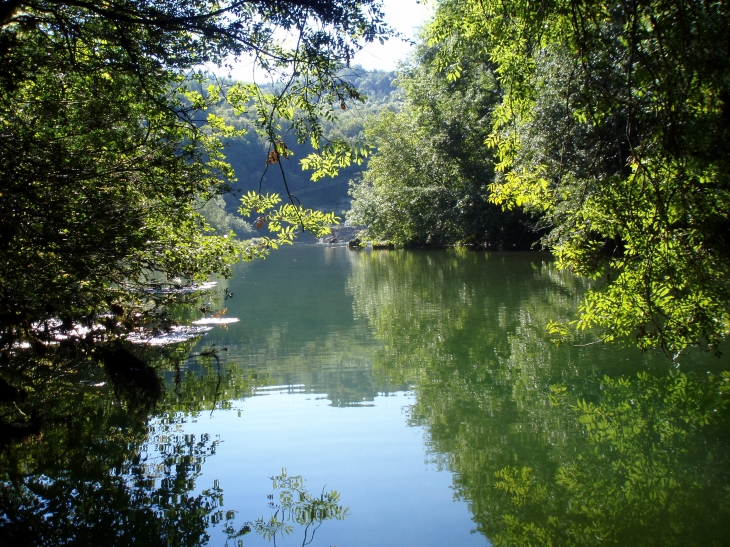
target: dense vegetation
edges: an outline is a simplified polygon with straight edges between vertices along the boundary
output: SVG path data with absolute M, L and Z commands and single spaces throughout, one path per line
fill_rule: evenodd
M 726 4 L 685 0 L 565 1 L 440 0 L 413 58 L 399 70 L 395 95 L 388 72 L 364 74 L 349 66 L 358 43 L 388 35 L 377 0 L 259 0 L 236 2 L 161 0 L 11 0 L 0 3 L 0 403 L 0 449 L 13 444 L 16 450 L 3 452 L 2 526 L 18 541 L 47 542 L 74 535 L 82 518 L 98 522 L 87 537 L 98 544 L 113 527 L 136 538 L 195 545 L 203 541 L 210 518 L 224 519 L 215 489 L 193 496 L 195 467 L 215 446 L 183 439 L 160 448 L 159 482 L 148 483 L 138 457 L 145 440 L 157 434 L 145 421 L 156 412 L 161 421 L 182 410 L 149 363 L 180 375 L 180 358 L 131 347 L 129 334 L 168 328 L 209 305 L 180 299 L 163 290 L 230 273 L 231 263 L 264 255 L 302 230 L 324 234 L 341 210 L 349 206 L 345 181 L 352 177 L 350 223 L 365 225 L 365 237 L 407 245 L 462 245 L 526 249 L 538 239 L 558 257 L 558 267 L 594 280 L 582 302 L 569 301 L 549 324 L 556 339 L 573 341 L 591 328 L 598 339 L 662 349 L 675 359 L 690 346 L 717 351 L 730 330 L 730 148 L 730 11 Z M 475 503 L 478 526 L 497 542 L 583 544 L 640 537 L 650 544 L 655 533 L 642 527 L 644 516 L 678 522 L 662 541 L 689 540 L 704 525 L 727 533 L 711 507 L 728 507 L 725 493 L 710 498 L 703 485 L 725 480 L 727 445 L 721 438 L 707 452 L 714 463 L 693 471 L 702 430 L 725 431 L 728 375 L 699 382 L 684 374 L 662 379 L 604 380 L 589 403 L 571 398 L 568 383 L 580 381 L 578 371 L 549 371 L 547 343 L 535 334 L 550 318 L 535 316 L 511 338 L 498 340 L 488 327 L 468 341 L 485 362 L 453 363 L 448 344 L 463 345 L 461 326 L 499 304 L 500 295 L 431 294 L 432 282 L 401 288 L 386 283 L 388 271 L 362 282 L 356 304 L 387 344 L 377 369 L 397 381 L 415 382 L 420 399 L 410 418 L 430 427 L 431 441 L 440 453 L 454 453 L 477 437 L 468 429 L 496 427 L 486 411 L 460 435 L 439 437 L 438 414 L 476 405 L 498 414 L 488 390 L 469 393 L 461 377 L 520 374 L 520 397 L 540 399 L 544 412 L 514 427 L 546 426 L 581 446 L 569 455 L 558 441 L 547 465 L 517 465 L 483 447 L 479 460 L 454 459 L 463 490 Z M 194 377 L 185 385 L 200 408 L 215 408 L 220 396 L 242 396 L 249 387 L 240 374 L 217 367 L 213 384 Z M 213 79 L 199 67 L 246 54 L 271 76 L 265 85 Z M 412 298 L 449 300 L 453 308 L 443 325 L 413 315 L 410 304 L 389 305 L 392 290 Z M 615 533 L 601 523 L 607 510 L 621 516 L 627 527 Z M 448 277 L 451 266 L 431 262 L 418 275 Z M 566 378 L 547 399 L 540 390 L 559 372 Z M 294 49 L 275 39 L 280 28 L 299 38 Z M 501 368 L 496 350 L 508 344 L 512 361 Z M 704 508 L 695 522 L 677 520 L 697 507 Z M 244 241 L 265 227 L 275 235 Z M 611 484 L 629 484 L 619 499 Z M 420 340 L 408 354 L 404 340 Z M 354 167 L 370 157 L 366 172 Z M 231 216 L 233 208 L 252 222 Z
M 333 177 L 327 177 L 312 184 L 312 171 L 302 169 L 301 160 L 315 152 L 310 143 L 289 142 L 287 157 L 283 163 L 284 176 L 279 169 L 267 168 L 268 140 L 256 133 L 257 119 L 255 112 L 247 112 L 237 115 L 230 103 L 220 102 L 210 108 L 211 112 L 220 117 L 229 125 L 246 133 L 225 139 L 225 154 L 237 180 L 231 184 L 231 192 L 223 196 L 226 212 L 235 213 L 239 205 L 238 196 L 252 191 L 285 193 L 284 181 L 293 195 L 310 208 L 325 211 L 335 211 L 339 216 L 344 209 L 349 208 L 348 181 L 359 174 L 364 167 L 356 162 L 343 168 Z M 377 71 L 366 72 L 358 66 L 340 70 L 340 75 L 356 88 L 364 102 L 354 102 L 345 106 L 337 105 L 331 118 L 321 119 L 324 141 L 348 141 L 364 146 L 365 140 L 363 129 L 367 119 L 383 111 L 398 111 L 401 101 L 399 91 L 391 85 L 395 76 L 393 72 Z M 217 82 L 229 87 L 235 83 L 224 79 Z M 200 85 L 200 92 L 205 93 L 205 85 Z
M 224 141 L 242 133 L 206 108 L 225 100 L 234 114 L 255 113 L 256 130 L 268 145 L 262 164 L 277 167 L 288 154 L 288 142 L 309 143 L 319 151 L 308 158 L 315 173 L 330 172 L 357 159 L 361 152 L 337 140 L 322 142 L 322 120 L 361 97 L 340 72 L 357 48 L 357 40 L 371 40 L 385 32 L 377 2 L 268 1 L 237 3 L 120 0 L 99 5 L 94 2 L 50 2 L 38 1 L 2 3 L 0 38 L 4 70 L 0 79 L 0 224 L 2 260 L 0 264 L 0 351 L 6 363 L 15 344 L 28 344 L 40 355 L 61 349 L 48 343 L 63 335 L 66 353 L 93 351 L 94 342 L 131 331 L 156 306 L 141 290 L 153 283 L 181 283 L 204 279 L 211 273 L 226 274 L 231 263 L 261 255 L 279 243 L 292 241 L 296 226 L 316 232 L 324 232 L 335 217 L 290 203 L 278 207 L 278 197 L 253 194 L 243 200 L 242 211 L 253 212 L 279 236 L 249 245 L 223 235 L 213 235 L 199 208 L 227 191 L 235 177 L 222 152 Z M 197 88 L 206 79 L 197 69 L 205 63 L 222 64 L 228 56 L 252 55 L 276 82 L 267 89 L 250 83 L 207 87 L 203 95 Z M 299 34 L 298 47 L 288 50 L 272 36 L 279 27 Z
M 409 64 L 401 66 L 396 83 L 405 95 L 404 105 L 398 112 L 385 111 L 366 125 L 366 137 L 376 150 L 360 180 L 351 185 L 352 205 L 347 215 L 348 222 L 366 227 L 364 237 L 409 246 L 479 245 L 491 248 L 528 249 L 536 238 L 530 218 L 522 212 L 504 210 L 489 201 L 487 186 L 494 178 L 494 161 L 491 154 L 485 152 L 483 144 L 490 132 L 490 114 L 500 98 L 498 82 L 490 71 L 486 55 L 478 50 L 463 51 L 461 78 L 448 80 L 436 64 L 440 47 L 421 44 Z
M 598 340 L 631 342 L 643 349 L 660 348 L 675 357 L 692 345 L 715 351 L 730 331 L 730 192 L 728 176 L 730 45 L 727 40 L 730 12 L 726 4 L 676 0 L 650 0 L 606 2 L 445 0 L 438 2 L 433 21 L 427 26 L 418 55 L 398 76 L 408 98 L 403 115 L 383 115 L 368 131 L 380 148 L 361 184 L 354 187 L 353 220 L 367 224 L 370 235 L 400 242 L 451 243 L 486 241 L 503 219 L 487 208 L 486 202 L 530 214 L 544 232 L 541 242 L 557 255 L 561 267 L 601 281 L 580 306 L 576 322 L 550 325 L 557 338 L 570 339 L 574 330 L 596 328 Z

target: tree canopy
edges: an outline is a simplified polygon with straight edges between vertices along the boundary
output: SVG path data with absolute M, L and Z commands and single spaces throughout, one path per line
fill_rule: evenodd
M 367 138 L 376 150 L 360 180 L 351 185 L 352 207 L 347 216 L 349 223 L 366 226 L 365 237 L 401 245 L 434 246 L 459 244 L 482 245 L 490 248 L 527 249 L 536 238 L 529 217 L 520 211 L 503 211 L 489 200 L 488 184 L 494 180 L 494 162 L 491 154 L 485 153 L 483 143 L 490 131 L 490 113 L 500 99 L 499 88 L 485 55 L 478 47 L 466 48 L 461 52 L 462 70 L 460 79 L 446 78 L 436 63 L 441 47 L 420 43 L 410 61 L 399 68 L 396 84 L 406 98 L 399 112 L 385 111 L 365 125 Z
M 260 256 L 277 243 L 290 242 L 296 225 L 320 232 L 335 218 L 291 203 L 275 208 L 278 197 L 253 195 L 242 205 L 259 213 L 279 235 L 245 244 L 225 235 L 213 235 L 199 210 L 201 204 L 227 191 L 234 175 L 222 152 L 223 140 L 237 134 L 237 130 L 204 109 L 216 101 L 227 100 L 237 112 L 256 111 L 257 129 L 269 144 L 268 163 L 274 166 L 287 152 L 287 142 L 310 140 L 323 154 L 311 160 L 324 170 L 346 164 L 357 154 L 340 142 L 322 143 L 320 118 L 360 96 L 340 72 L 362 42 L 387 34 L 377 0 L 333 2 L 314 1 L 195 2 L 144 0 L 115 0 L 108 2 L 7 1 L 0 4 L 0 54 L 4 68 L 0 77 L 0 346 L 5 362 L 13 345 L 26 342 L 43 355 L 50 341 L 62 334 L 75 351 L 102 337 L 114 336 L 135 326 L 141 309 L 149 309 L 149 296 L 139 291 L 152 281 L 182 283 L 216 273 L 226 274 L 232 261 Z M 204 95 L 197 90 L 205 63 L 221 66 L 232 57 L 250 55 L 276 85 L 210 86 Z M 90 330 L 79 336 L 76 325 Z
M 441 45 L 436 63 L 450 80 L 461 78 L 463 52 L 480 47 L 495 74 L 502 96 L 491 117 L 491 131 L 484 144 L 495 153 L 497 175 L 491 187 L 491 200 L 507 208 L 519 207 L 541 216 L 549 233 L 543 241 L 556 253 L 562 266 L 582 275 L 604 280 L 602 287 L 588 293 L 573 328 L 599 328 L 601 341 L 633 339 L 641 348 L 659 347 L 674 355 L 693 344 L 715 350 L 730 330 L 730 256 L 728 252 L 730 197 L 728 185 L 728 79 L 730 75 L 729 12 L 726 4 L 677 0 L 649 0 L 605 2 L 550 1 L 541 3 L 458 0 L 439 1 L 434 21 L 428 28 L 428 43 Z M 568 337 L 569 327 L 553 324 L 554 333 Z

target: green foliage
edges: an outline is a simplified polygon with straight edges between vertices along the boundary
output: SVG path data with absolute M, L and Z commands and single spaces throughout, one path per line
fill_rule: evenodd
M 233 232 L 232 237 L 244 238 L 254 233 L 253 226 L 239 217 L 227 212 L 224 199 L 220 196 L 216 196 L 205 203 L 200 207 L 199 211 L 205 220 L 215 231 L 217 235 L 229 236 Z
M 87 352 L 96 340 L 122 335 L 128 323 L 102 319 L 111 309 L 121 309 L 131 319 L 151 303 L 142 290 L 152 282 L 182 283 L 206 279 L 211 274 L 230 275 L 230 264 L 265 255 L 269 247 L 229 238 L 231 226 L 243 232 L 241 225 L 202 205 L 228 191 L 234 174 L 222 151 L 226 142 L 243 136 L 247 124 L 234 124 L 208 107 L 225 100 L 238 115 L 249 109 L 255 113 L 255 130 L 267 141 L 273 159 L 286 154 L 286 138 L 292 131 L 297 141 L 319 146 L 323 132 L 320 117 L 328 117 L 333 107 L 361 99 L 356 89 L 339 73 L 361 42 L 387 33 L 377 1 L 315 2 L 182 2 L 176 1 L 54 2 L 39 1 L 5 3 L 0 11 L 0 55 L 6 68 L 0 78 L 0 328 L 0 350 L 5 360 L 16 343 L 28 343 L 39 348 L 53 340 L 49 325 L 60 322 L 68 344 Z M 211 85 L 196 68 L 206 63 L 222 65 L 228 56 L 253 54 L 276 84 L 268 89 L 253 84 Z M 281 207 L 273 224 L 296 219 L 301 228 L 314 228 L 334 217 L 318 216 L 292 206 Z M 289 49 L 273 37 L 279 27 L 298 34 L 297 46 Z M 76 324 L 99 332 L 82 339 L 71 331 Z M 280 226 L 274 229 L 290 242 L 294 231 Z
M 226 186 L 219 179 L 217 137 L 198 131 L 167 113 L 167 106 L 148 99 L 133 76 L 119 71 L 100 72 L 93 61 L 101 62 L 79 39 L 77 56 L 89 55 L 91 60 L 72 71 L 63 55 L 50 53 L 29 81 L 16 82 L 12 93 L 3 94 L 4 166 L 2 170 L 3 233 L 2 300 L 3 347 L 33 331 L 33 323 L 60 316 L 64 320 L 93 314 L 124 295 L 109 283 L 143 283 L 147 271 L 164 271 L 171 277 L 201 278 L 212 272 L 224 273 L 230 263 L 236 259 L 237 249 L 233 243 L 206 237 L 200 226 L 201 219 L 193 208 L 193 198 L 215 195 Z M 24 45 L 34 47 L 30 55 L 44 57 L 54 37 L 32 34 Z M 168 82 L 156 81 L 150 92 L 164 96 Z M 211 156 L 212 163 L 204 162 L 204 154 Z
M 277 234 L 277 239 L 272 239 L 267 237 L 259 238 L 256 243 L 263 248 L 277 248 L 282 244 L 292 244 L 295 234 L 295 227 L 300 226 L 302 230 L 310 231 L 317 238 L 330 232 L 330 227 L 340 219 L 332 213 L 326 213 L 310 209 L 304 209 L 301 205 L 285 204 L 275 208 L 282 201 L 278 194 L 265 195 L 249 192 L 246 196 L 242 197 L 239 212 L 245 216 L 250 216 L 252 212 L 259 215 L 254 223 L 256 227 L 260 229 L 267 224 L 270 232 Z
M 321 76 L 315 76 L 314 67 L 294 63 L 293 68 L 294 72 L 289 80 L 267 92 L 256 84 L 236 83 L 227 90 L 226 100 L 233 108 L 234 114 L 240 114 L 252 109 L 259 134 L 268 144 L 267 164 L 280 164 L 280 159 L 288 157 L 290 151 L 286 142 L 287 133 L 292 132 L 296 143 L 301 145 L 309 141 L 314 151 L 301 161 L 303 168 L 312 170 L 311 180 L 316 181 L 326 176 L 334 176 L 340 168 L 349 166 L 352 161 L 360 163 L 363 157 L 359 147 L 355 147 L 340 139 L 323 143 L 325 129 L 320 120 L 334 121 L 333 107 L 335 103 L 344 110 L 348 101 L 364 102 L 364 97 L 339 73 L 332 73 L 330 79 L 322 81 Z
M 727 489 L 713 488 L 712 484 L 726 484 L 726 446 L 721 432 L 727 427 L 728 385 L 730 378 L 727 373 L 699 382 L 682 373 L 656 378 L 641 372 L 636 379 L 603 377 L 600 398 L 597 404 L 574 398 L 561 389 L 561 404 L 569 406 L 574 418 L 580 423 L 586 440 L 576 441 L 579 449 L 575 456 L 560 463 L 552 481 L 545 483 L 528 468 L 507 467 L 495 473 L 495 487 L 510 498 L 494 541 L 495 545 L 524 545 L 529 536 L 533 545 L 718 545 L 722 544 L 727 525 L 721 523 L 730 508 Z M 690 512 L 693 519 L 677 517 Z M 666 523 L 661 527 L 654 526 L 656 522 Z
M 429 43 L 439 45 L 436 65 L 453 81 L 459 81 L 463 52 L 478 47 L 493 66 L 503 97 L 491 116 L 491 132 L 484 143 L 496 152 L 498 177 L 490 187 L 493 201 L 507 208 L 520 207 L 543 216 L 545 226 L 551 229 L 545 241 L 559 257 L 561 267 L 604 281 L 588 294 L 573 328 L 600 327 L 601 339 L 630 341 L 643 349 L 658 347 L 675 356 L 691 345 L 715 349 L 730 331 L 730 262 L 727 250 L 730 203 L 727 174 L 729 50 L 724 38 L 730 21 L 730 13 L 724 4 L 705 5 L 683 0 L 643 0 L 635 3 L 549 2 L 536 7 L 528 1 L 509 2 L 458 0 L 439 2 L 434 24 L 429 27 Z
M 362 145 L 350 145 L 349 143 L 341 141 L 335 141 L 327 144 L 321 153 L 315 154 L 311 154 L 301 160 L 302 169 L 312 171 L 311 179 L 315 182 L 327 176 L 333 177 L 337 175 L 340 170 L 354 164 L 360 165 L 369 154 L 369 147 Z
M 511 248 L 528 248 L 534 239 L 525 215 L 502 211 L 488 201 L 487 186 L 493 179 L 492 156 L 484 153 L 482 143 L 489 133 L 489 114 L 499 100 L 499 89 L 484 54 L 475 49 L 462 52 L 459 79 L 445 81 L 436 63 L 438 49 L 421 44 L 411 62 L 400 69 L 396 83 L 405 93 L 405 103 L 398 113 L 386 111 L 366 126 L 366 138 L 377 149 L 360 181 L 352 184 L 353 204 L 347 217 L 350 224 L 366 226 L 365 237 L 378 240 L 386 240 L 401 245 L 443 245 L 464 244 Z
M 370 148 L 363 145 L 364 138 L 363 125 L 366 118 L 385 109 L 397 110 L 400 104 L 399 95 L 391 85 L 395 73 L 380 71 L 367 72 L 356 66 L 352 68 L 343 68 L 338 74 L 357 90 L 358 99 L 346 102 L 344 111 L 340 102 L 335 102 L 322 112 L 319 149 L 314 148 L 311 142 L 298 142 L 294 135 L 284 133 L 285 153 L 279 152 L 279 163 L 266 162 L 270 157 L 269 137 L 261 131 L 253 99 L 246 104 L 245 97 L 237 97 L 232 101 L 244 105 L 244 111 L 233 108 L 230 101 L 223 100 L 209 107 L 211 111 L 241 132 L 226 140 L 226 156 L 236 175 L 237 181 L 232 183 L 232 195 L 225 196 L 229 212 L 235 210 L 233 194 L 252 191 L 275 191 L 283 193 L 287 190 L 296 198 L 302 199 L 313 209 L 338 211 L 348 207 L 347 181 L 362 171 L 362 160 L 370 153 Z M 223 95 L 230 97 L 242 84 L 225 80 L 218 80 Z M 318 180 L 318 184 L 312 184 L 313 174 L 318 178 L 333 177 L 328 181 Z M 290 122 L 281 119 L 282 128 L 290 127 Z M 296 118 L 302 116 L 295 106 L 292 112 Z M 207 94 L 204 83 L 200 85 L 200 93 Z M 271 92 L 277 88 L 263 86 Z

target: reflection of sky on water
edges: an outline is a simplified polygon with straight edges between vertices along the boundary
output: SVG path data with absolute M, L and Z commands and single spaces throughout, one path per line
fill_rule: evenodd
M 225 509 L 237 509 L 236 524 L 270 514 L 267 496 L 273 492 L 269 478 L 286 468 L 288 473 L 302 475 L 311 494 L 318 494 L 322 488 L 337 490 L 342 496 L 341 503 L 350 508 L 350 515 L 343 521 L 324 522 L 312 545 L 369 546 L 404 546 L 487 545 L 483 535 L 468 533 L 473 527 L 466 502 L 453 502 L 450 473 L 437 471 L 425 461 L 422 428 L 405 426 L 407 419 L 404 408 L 413 403 L 413 396 L 403 392 L 380 396 L 360 407 L 334 407 L 326 397 L 313 393 L 297 393 L 297 387 L 282 386 L 263 389 L 260 395 L 238 402 L 236 410 L 201 415 L 196 421 L 185 425 L 185 432 L 196 434 L 215 432 L 222 440 L 215 456 L 206 461 L 197 487 L 206 488 L 217 478 L 224 491 Z M 266 541 L 251 534 L 244 537 L 245 545 L 266 545 Z M 278 545 L 297 545 L 302 542 L 298 531 Z M 211 545 L 222 543 L 214 528 L 211 532 Z
M 449 252 L 359 252 L 321 247 L 286 249 L 265 262 L 240 266 L 227 288 L 237 296 L 221 303 L 228 310 L 210 310 L 212 317 L 239 317 L 242 321 L 211 327 L 182 368 L 178 385 L 174 364 L 165 375 L 167 393 L 148 429 L 144 426 L 155 391 L 154 371 L 136 367 L 121 375 L 123 352 L 113 353 L 113 376 L 105 377 L 99 367 L 84 371 L 74 383 L 62 378 L 36 393 L 55 391 L 54 399 L 36 401 L 51 425 L 1 454 L 5 488 L 0 488 L 0 535 L 9 544 L 60 545 L 75 537 L 79 544 L 118 545 L 130 537 L 145 546 L 186 533 L 194 543 L 209 523 L 237 510 L 236 529 L 248 521 L 271 516 L 278 494 L 267 477 L 302 475 L 310 495 L 337 489 L 351 514 L 345 521 L 324 522 L 312 546 L 486 545 L 487 538 L 525 546 L 524 532 L 541 527 L 553 545 L 564 545 L 569 534 L 577 545 L 606 545 L 611 537 L 617 545 L 724 545 L 730 533 L 730 413 L 730 378 L 708 375 L 725 367 L 727 360 L 684 360 L 680 375 L 667 360 L 609 346 L 554 347 L 543 328 L 549 318 L 565 318 L 574 311 L 583 283 L 559 272 L 539 254 Z M 211 545 L 224 545 L 221 523 L 211 529 Z M 278 545 L 301 545 L 302 529 Z M 195 306 L 178 316 L 190 322 L 202 312 Z M 31 529 L 48 540 L 18 540 Z M 260 537 L 248 535 L 244 545 L 265 545 Z M 470 501 L 452 501 L 455 493 Z M 147 436 L 146 450 L 136 454 Z
M 224 362 L 256 374 L 259 395 L 232 403 L 233 410 L 200 415 L 185 431 L 218 435 L 222 441 L 215 456 L 207 459 L 197 486 L 202 490 L 218 480 L 224 491 L 225 509 L 238 510 L 237 524 L 271 514 L 266 497 L 272 493 L 270 477 L 286 468 L 290 475 L 302 475 L 311 494 L 325 487 L 339 491 L 352 514 L 343 522 L 325 522 L 313 545 L 379 545 L 485 545 L 508 509 L 494 485 L 495 473 L 513 464 L 541 469 L 556 496 L 562 491 L 551 481 L 558 465 L 569 465 L 576 451 L 584 450 L 584 437 L 570 408 L 550 404 L 550 385 L 564 384 L 575 399 L 599 400 L 604 375 L 634 377 L 640 369 L 664 376 L 669 365 L 663 357 L 611 346 L 555 347 L 544 328 L 549 319 L 569 320 L 587 283 L 555 269 L 549 256 L 542 253 L 493 253 L 458 251 L 359 251 L 319 246 L 286 248 L 261 261 L 239 266 L 226 288 L 236 296 L 220 304 L 241 321 L 214 327 L 193 351 L 217 347 Z M 694 363 L 687 358 L 682 370 L 716 370 L 721 364 L 716 360 Z M 261 544 L 263 540 L 247 535 L 245 545 Z M 452 501 L 456 492 L 469 499 L 469 503 Z M 287 544 L 300 544 L 302 539 L 292 537 Z M 469 534 L 478 525 L 481 533 Z

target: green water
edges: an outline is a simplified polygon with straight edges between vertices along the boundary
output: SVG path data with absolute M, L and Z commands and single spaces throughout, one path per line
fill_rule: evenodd
M 662 356 L 602 345 L 556 346 L 546 335 L 547 320 L 570 320 L 587 282 L 557 271 L 547 255 L 444 251 L 353 251 L 340 247 L 307 246 L 283 249 L 261 262 L 238 265 L 233 278 L 218 285 L 233 296 L 210 303 L 208 315 L 240 318 L 239 322 L 216 327 L 190 348 L 194 356 L 166 369 L 167 398 L 149 421 L 130 421 L 110 394 L 84 390 L 83 403 L 97 409 L 94 425 L 75 425 L 40 452 L 16 452 L 14 481 L 20 468 L 35 470 L 33 488 L 4 485 L 2 504 L 15 503 L 16 522 L 60 521 L 45 537 L 57 538 L 92 519 L 118 531 L 112 543 L 145 545 L 162 536 L 166 544 L 194 545 L 207 538 L 210 545 L 271 545 L 271 515 L 292 529 L 278 528 L 277 545 L 365 546 L 522 545 L 726 545 L 730 524 L 730 459 L 727 400 L 730 391 L 721 376 L 727 359 L 690 353 L 677 367 Z M 313 520 L 290 518 L 300 507 L 334 489 L 340 495 Z M 67 501 L 44 502 L 39 488 L 53 488 Z M 43 503 L 56 508 L 33 521 Z M 196 318 L 202 314 L 192 308 L 185 317 Z M 245 524 L 251 531 L 235 538 Z

